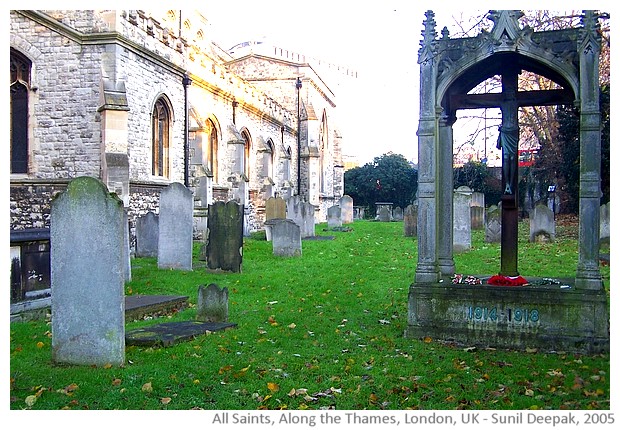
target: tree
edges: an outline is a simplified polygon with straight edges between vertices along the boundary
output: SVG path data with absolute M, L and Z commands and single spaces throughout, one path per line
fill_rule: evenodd
M 462 166 L 454 169 L 453 172 L 454 187 L 455 189 L 461 186 L 466 186 L 477 192 L 485 193 L 485 198 L 486 204 L 498 204 L 501 198 L 502 191 L 501 188 L 501 180 L 493 176 L 490 172 L 486 164 L 475 161 L 470 161 Z
M 390 202 L 399 207 L 405 207 L 413 202 L 417 188 L 417 171 L 409 163 L 403 155 L 388 153 L 376 158 L 372 162 L 345 172 L 345 193 L 353 198 L 357 205 L 368 207 L 368 215 L 374 215 L 376 202 Z

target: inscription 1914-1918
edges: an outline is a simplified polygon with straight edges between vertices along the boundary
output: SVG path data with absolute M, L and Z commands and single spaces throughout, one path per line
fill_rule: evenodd
M 539 323 L 540 317 L 538 309 L 518 308 L 505 308 L 498 311 L 497 307 L 465 306 L 465 316 L 467 320 L 480 321 L 484 322 L 489 321 L 494 322 L 500 320 L 504 320 L 508 322 L 521 323 Z

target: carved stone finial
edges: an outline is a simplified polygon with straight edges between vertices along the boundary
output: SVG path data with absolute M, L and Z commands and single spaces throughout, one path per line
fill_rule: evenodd
M 489 12 L 488 19 L 494 22 L 494 26 L 490 33 L 492 38 L 499 44 L 513 44 L 514 42 L 519 36 L 522 30 L 519 24 L 519 19 L 524 16 L 523 12 L 516 10 L 491 10 Z
M 419 63 L 426 61 L 432 57 L 431 50 L 432 45 L 436 38 L 436 24 L 434 18 L 435 14 L 432 10 L 428 10 L 425 14 L 426 18 L 423 23 L 424 25 L 424 29 L 422 32 L 423 39 L 421 42 L 421 47 L 419 51 Z

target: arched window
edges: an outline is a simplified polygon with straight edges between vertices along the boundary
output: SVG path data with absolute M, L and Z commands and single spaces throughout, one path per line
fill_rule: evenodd
M 152 115 L 152 173 L 154 176 L 169 177 L 169 132 L 171 117 L 169 107 L 163 98 L 160 98 L 155 104 Z
M 266 143 L 267 149 L 265 156 L 266 176 L 273 179 L 274 177 L 274 167 L 273 169 L 274 164 L 275 152 L 275 146 L 272 140 L 268 139 Z
M 29 95 L 31 68 L 31 63 L 29 59 L 17 51 L 11 48 L 10 53 L 10 114 L 11 118 L 10 127 L 11 134 L 10 151 L 11 164 L 10 169 L 11 173 L 28 173 L 28 162 L 29 150 L 28 137 Z
M 204 154 L 203 164 L 209 169 L 213 176 L 213 180 L 217 183 L 218 173 L 218 138 L 217 129 L 213 121 L 210 119 L 206 121 L 207 144 L 207 149 L 206 154 Z
M 245 143 L 244 148 L 243 171 L 245 175 L 249 180 L 250 177 L 250 170 L 251 142 L 251 138 L 248 131 L 244 129 L 241 134 Z

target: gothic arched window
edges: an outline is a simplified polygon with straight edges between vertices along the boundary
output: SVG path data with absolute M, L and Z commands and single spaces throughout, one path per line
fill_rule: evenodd
M 210 119 L 206 121 L 207 137 L 208 140 L 207 145 L 206 158 L 202 161 L 213 175 L 213 179 L 217 184 L 218 158 L 218 138 L 217 129 L 213 121 Z
M 11 173 L 28 173 L 28 166 L 29 148 L 28 139 L 29 95 L 31 68 L 31 63 L 29 59 L 17 51 L 11 48 L 10 53 L 10 115 L 11 119 L 10 126 L 11 135 L 10 150 L 10 156 L 11 162 L 10 169 Z
M 169 131 L 171 119 L 170 110 L 164 99 L 160 97 L 155 104 L 152 115 L 152 173 L 154 176 L 169 177 Z

